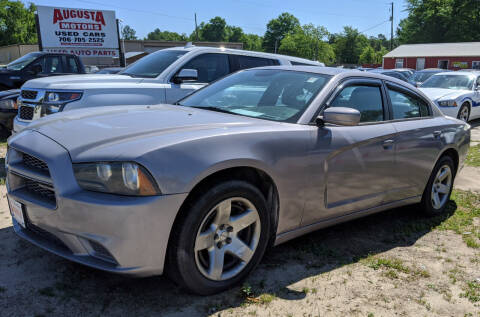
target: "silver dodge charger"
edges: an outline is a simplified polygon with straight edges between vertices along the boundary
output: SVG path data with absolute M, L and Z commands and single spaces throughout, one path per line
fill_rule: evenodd
M 462 121 L 444 116 L 424 94 L 409 84 L 383 75 L 326 68 L 297 66 L 293 67 L 267 67 L 241 71 L 216 82 L 173 105 L 100 107 L 65 112 L 46 117 L 9 139 L 7 166 L 8 199 L 16 233 L 32 243 L 67 259 L 106 271 L 141 276 L 167 274 L 187 290 L 204 295 L 222 291 L 242 281 L 259 263 L 267 247 L 279 244 L 314 230 L 398 206 L 416 204 L 428 215 L 441 214 L 445 209 L 457 171 L 463 166 L 470 140 L 470 126 Z

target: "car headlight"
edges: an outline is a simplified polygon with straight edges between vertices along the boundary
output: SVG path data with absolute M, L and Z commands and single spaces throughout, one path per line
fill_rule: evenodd
M 80 99 L 82 95 L 82 93 L 78 92 L 47 92 L 45 96 L 45 102 L 47 103 L 60 104 L 74 101 Z
M 11 99 L 3 99 L 5 100 L 0 100 L 0 109 L 18 109 L 18 106 L 15 100 Z
M 456 107 L 457 105 L 456 101 L 454 100 L 446 100 L 444 101 L 440 101 L 438 102 L 439 106 L 444 107 Z
M 123 195 L 138 196 L 149 196 L 161 194 L 155 181 L 148 171 L 140 165 L 132 162 L 100 162 L 98 163 L 84 163 L 74 164 L 74 171 L 77 182 L 83 189 L 100 192 Z

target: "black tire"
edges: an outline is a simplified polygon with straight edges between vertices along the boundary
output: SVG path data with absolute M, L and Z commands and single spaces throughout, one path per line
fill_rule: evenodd
M 453 159 L 450 156 L 446 155 L 440 158 L 436 164 L 433 170 L 423 194 L 421 203 L 421 207 L 424 213 L 429 216 L 434 216 L 444 213 L 451 194 L 456 173 L 455 166 Z M 437 174 L 442 167 L 447 166 L 450 168 L 452 175 L 450 188 L 448 192 L 446 202 L 439 208 L 435 208 L 432 199 L 432 190 Z
M 470 114 L 470 104 L 469 106 L 468 102 L 465 102 L 460 108 L 458 113 L 457 118 L 463 121 L 468 122 Z M 466 114 L 466 119 L 462 119 L 462 115 L 463 111 L 466 111 L 467 115 Z
M 265 251 L 270 235 L 270 218 L 268 214 L 267 203 L 262 193 L 254 186 L 244 181 L 233 180 L 218 184 L 195 198 L 182 214 L 172 230 L 167 257 L 167 275 L 180 286 L 191 292 L 201 295 L 209 295 L 221 292 L 241 283 L 259 263 Z M 233 197 L 240 197 L 249 200 L 257 209 L 261 225 L 260 237 L 257 246 L 251 259 L 238 274 L 229 279 L 217 281 L 207 278 L 201 273 L 196 264 L 194 247 L 196 237 L 202 223 L 212 208 L 224 200 Z

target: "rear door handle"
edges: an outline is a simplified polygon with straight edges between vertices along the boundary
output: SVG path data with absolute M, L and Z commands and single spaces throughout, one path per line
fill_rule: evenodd
M 440 131 L 434 131 L 433 134 L 434 137 L 437 138 L 443 133 Z
M 393 146 L 394 140 L 388 139 L 390 140 L 385 140 L 383 143 L 383 148 L 385 149 L 389 149 Z

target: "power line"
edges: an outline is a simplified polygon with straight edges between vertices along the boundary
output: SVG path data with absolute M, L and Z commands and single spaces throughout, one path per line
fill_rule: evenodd
M 387 20 L 383 21 L 373 26 L 368 28 L 363 31 L 359 32 L 361 33 L 364 33 L 370 30 L 378 27 L 390 21 L 391 20 Z

